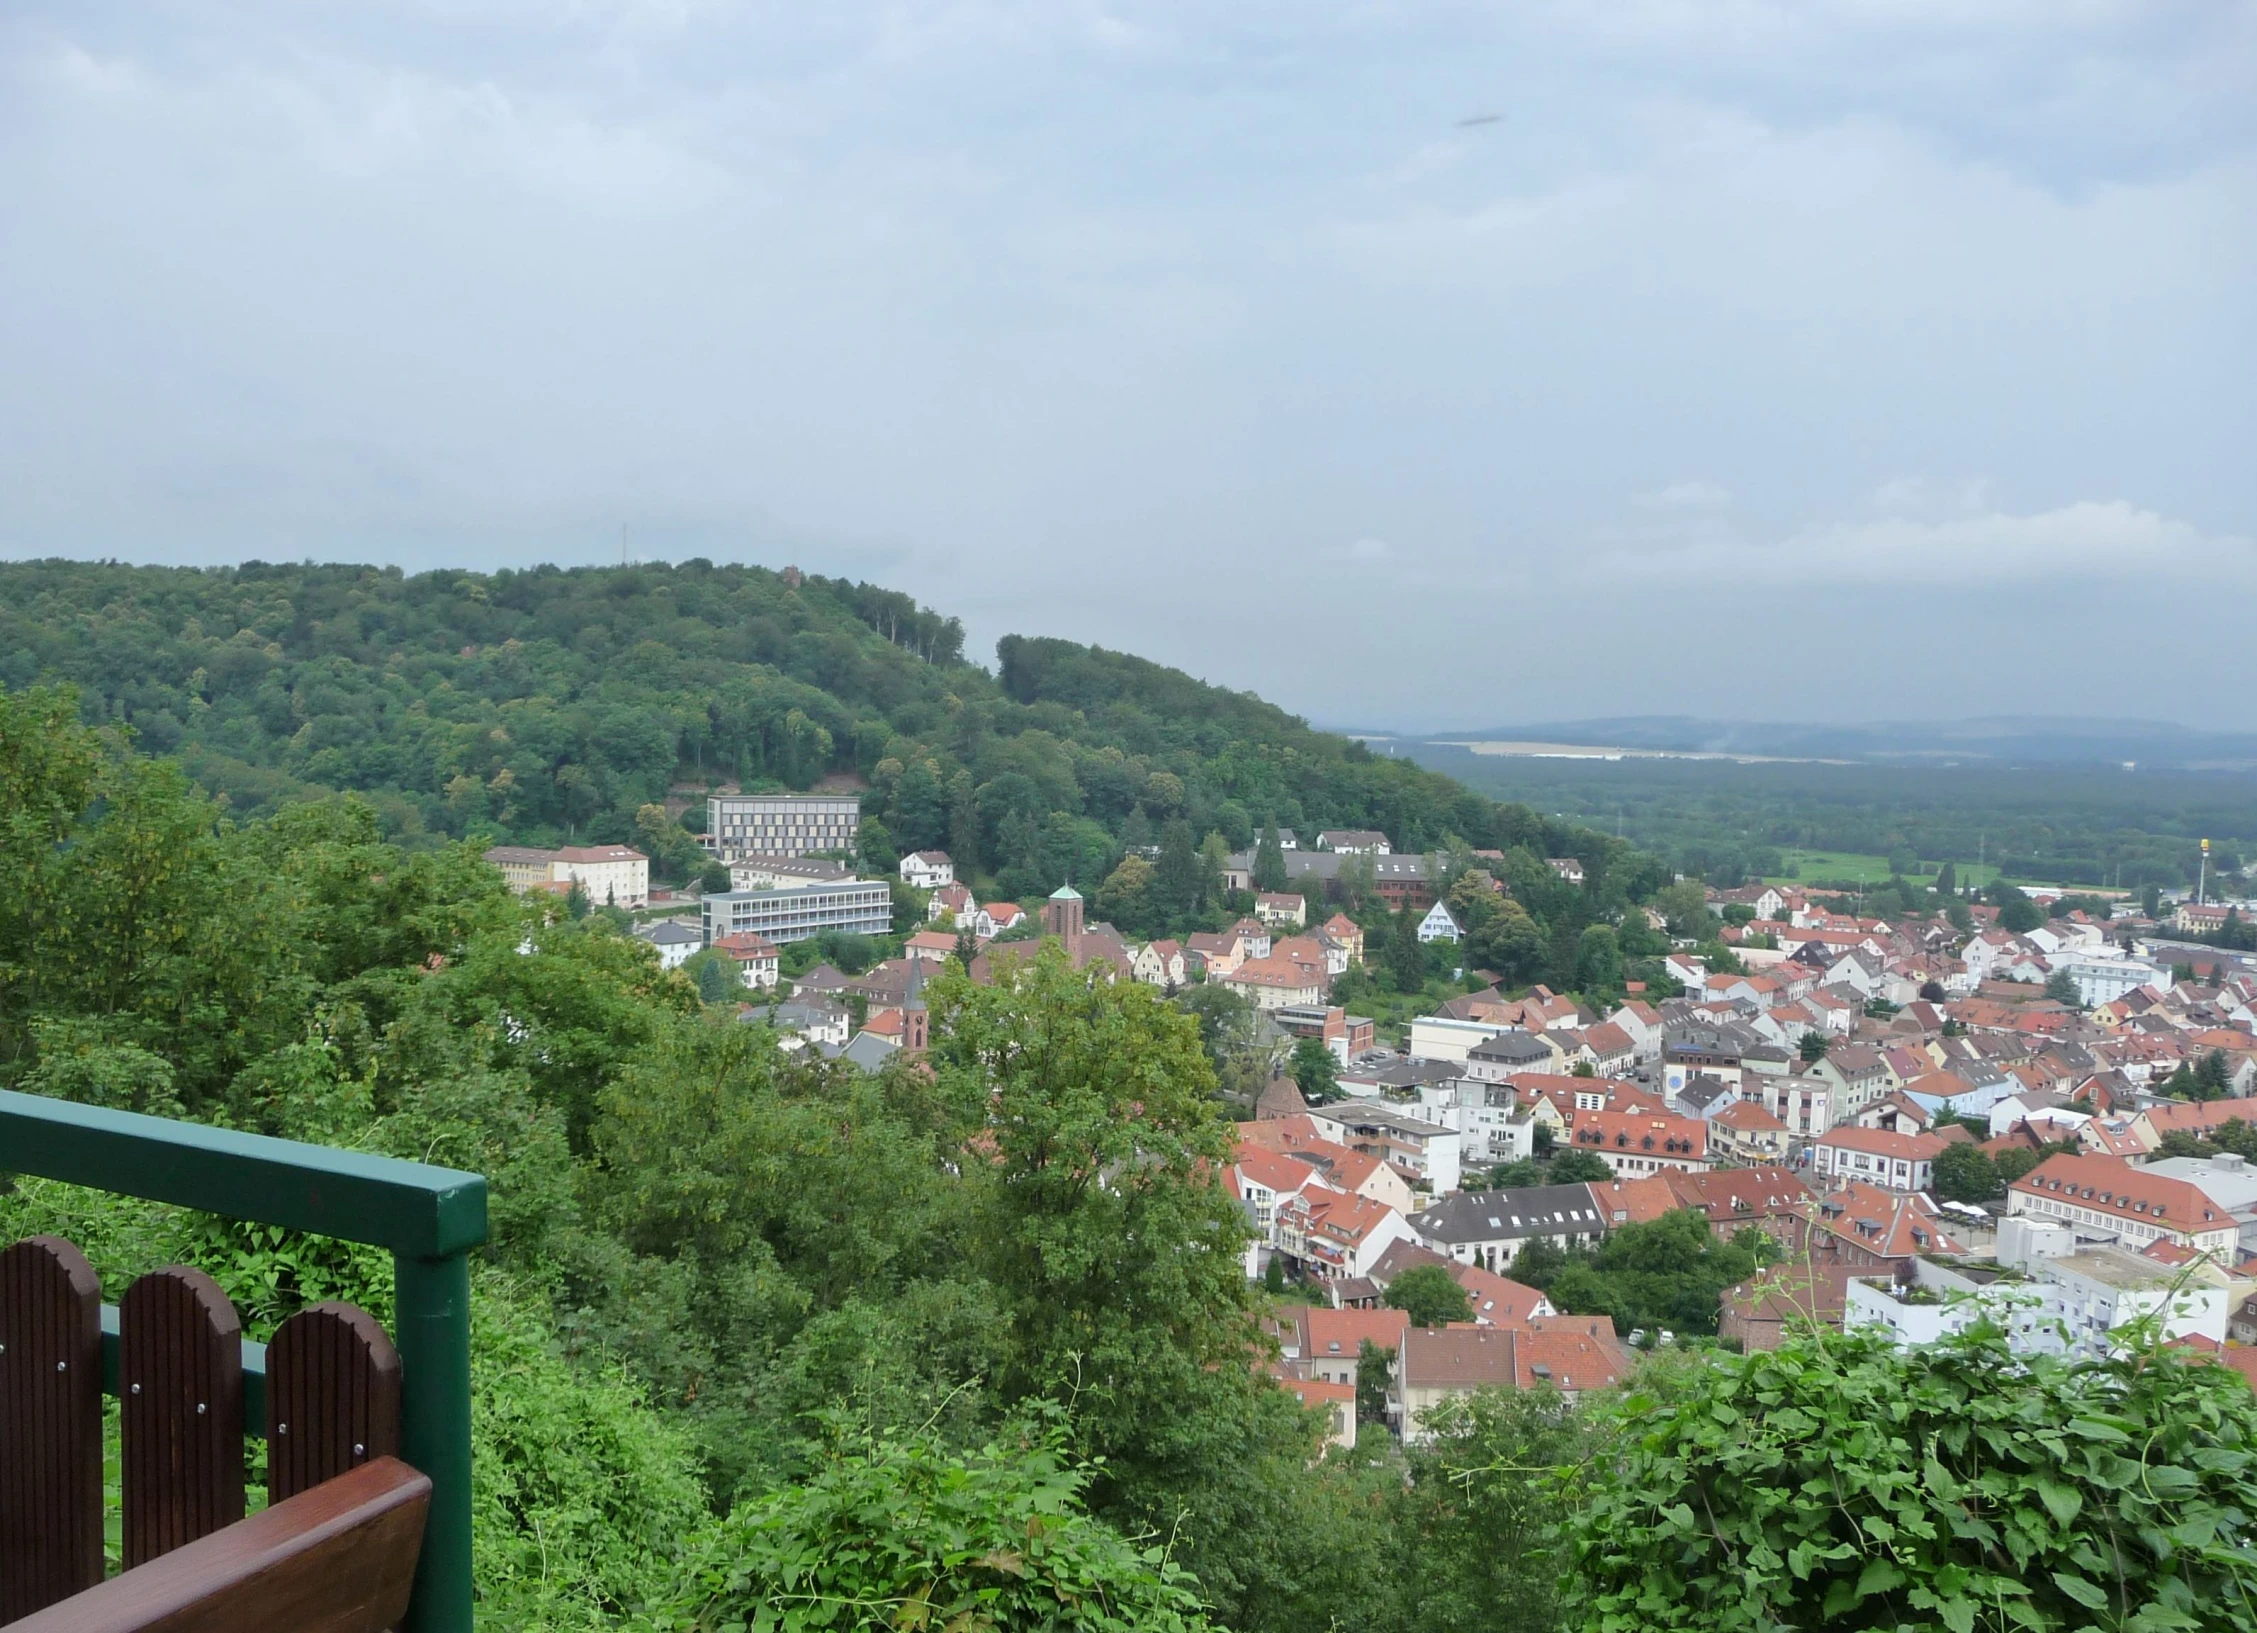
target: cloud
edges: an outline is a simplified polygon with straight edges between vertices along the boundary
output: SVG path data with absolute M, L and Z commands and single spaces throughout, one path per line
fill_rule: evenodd
M 1670 485 L 1654 492 L 1640 495 L 1636 502 L 1645 508 L 1671 510 L 1706 510 L 1720 508 L 1729 504 L 1732 496 L 1729 490 L 1719 485 L 1703 481 L 1688 481 Z
M 1371 537 L 1362 537 L 1347 543 L 1325 547 L 1320 553 L 1328 559 L 1367 564 L 1379 563 L 1394 559 L 1397 553 L 1395 549 L 1387 540 Z
M 2208 535 L 2191 525 L 2121 501 L 2079 501 L 2041 512 L 2016 514 L 1995 509 L 1931 520 L 1905 514 L 1823 523 L 1771 540 L 1708 536 L 1609 547 L 1601 564 L 1670 579 L 1686 577 L 1762 595 L 1819 584 L 1975 589 L 2041 586 L 2067 593 L 2103 582 L 2176 580 L 2213 586 L 2257 583 L 2257 545 L 2247 538 Z

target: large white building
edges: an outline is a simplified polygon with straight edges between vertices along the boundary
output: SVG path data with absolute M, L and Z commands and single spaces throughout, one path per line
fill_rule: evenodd
M 627 846 L 603 845 L 546 850 L 512 846 L 493 847 L 484 853 L 485 860 L 501 869 L 511 888 L 521 894 L 540 889 L 562 894 L 577 884 L 592 905 L 639 909 L 649 904 L 649 858 Z
M 708 846 L 724 862 L 746 854 L 797 856 L 851 850 L 856 842 L 860 817 L 859 798 L 851 793 L 773 793 L 708 796 Z
M 730 891 L 701 897 L 703 940 L 709 946 L 722 937 L 750 933 L 780 945 L 832 931 L 875 936 L 889 933 L 891 926 L 891 888 L 885 881 L 849 880 L 780 889 Z

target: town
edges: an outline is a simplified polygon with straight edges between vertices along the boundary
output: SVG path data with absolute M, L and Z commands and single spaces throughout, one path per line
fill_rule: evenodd
M 1641 1352 L 1669 1346 L 1768 1349 L 1795 1327 L 1869 1328 L 1910 1346 L 1991 1321 L 2024 1350 L 2103 1356 L 2131 1323 L 2159 1322 L 2168 1341 L 2257 1376 L 2257 961 L 2230 951 L 2242 904 L 2007 889 L 1959 894 L 1946 872 L 1936 912 L 1870 918 L 1843 892 L 1756 882 L 1723 891 L 1678 879 L 1627 910 L 1581 993 L 1472 966 L 1514 910 L 1502 851 L 1401 852 L 1377 830 L 1264 831 L 1246 850 L 1205 847 L 1220 928 L 1142 940 L 1092 913 L 1163 864 L 1162 846 L 1135 847 L 1086 895 L 1068 882 L 1030 900 L 982 900 L 941 849 L 890 855 L 884 829 L 846 792 L 710 794 L 696 889 L 653 889 L 648 856 L 625 845 L 487 852 L 515 888 L 614 912 L 660 959 L 784 1043 L 873 1072 L 914 1065 L 932 1041 L 924 989 L 954 961 L 978 984 L 1052 947 L 1077 971 L 1154 986 L 1235 1037 L 1234 1151 L 1224 1179 L 1250 1226 L 1243 1273 L 1273 1296 L 1271 1373 L 1352 1447 L 1365 1425 L 1416 1444 L 1436 1403 L 1480 1389 L 1551 1387 L 1570 1399 L 1624 1382 Z M 1583 888 L 1581 859 L 1538 858 L 1552 888 Z

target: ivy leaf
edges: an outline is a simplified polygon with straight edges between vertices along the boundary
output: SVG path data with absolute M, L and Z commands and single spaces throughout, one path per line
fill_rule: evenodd
M 2051 1574 L 2055 1585 L 2068 1597 L 2089 1609 L 2102 1609 L 2108 1605 L 2108 1597 L 2103 1590 L 2084 1578 L 2070 1573 L 2057 1571 Z
M 2033 1484 L 2041 1501 L 2057 1523 L 2065 1527 L 2071 1523 L 2083 1507 L 2083 1497 L 2074 1488 L 2054 1481 L 2038 1479 Z

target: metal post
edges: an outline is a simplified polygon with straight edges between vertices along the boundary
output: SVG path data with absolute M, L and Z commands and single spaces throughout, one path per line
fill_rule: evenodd
M 468 1256 L 461 1253 L 435 1260 L 395 1254 L 395 1341 L 401 1357 L 403 1460 L 430 1477 L 432 1490 L 426 1531 L 404 1633 L 471 1633 L 473 1619 L 469 1286 Z

